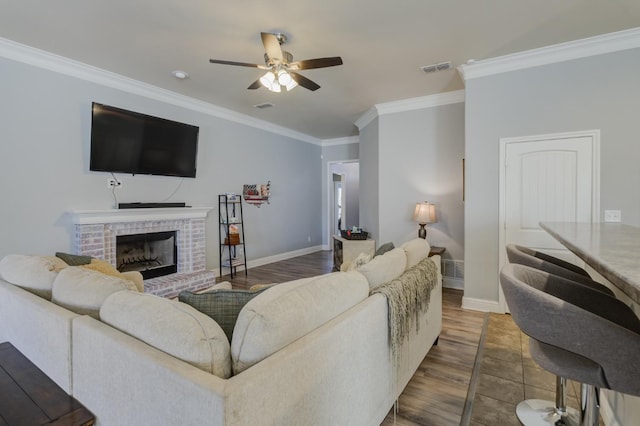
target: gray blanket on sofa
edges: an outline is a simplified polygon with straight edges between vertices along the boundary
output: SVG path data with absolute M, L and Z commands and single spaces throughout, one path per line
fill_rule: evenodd
M 389 340 L 392 357 L 396 355 L 396 350 L 408 336 L 413 325 L 418 332 L 420 325 L 419 318 L 421 314 L 427 311 L 430 302 L 431 292 L 437 284 L 437 268 L 432 258 L 426 258 L 407 270 L 397 278 L 379 286 L 370 293 L 381 293 L 387 298 L 389 325 Z

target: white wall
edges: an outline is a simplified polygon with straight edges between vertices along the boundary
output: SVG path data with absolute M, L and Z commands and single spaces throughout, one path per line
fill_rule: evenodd
M 359 202 L 360 224 L 363 229 L 368 232 L 372 239 L 378 239 L 379 231 L 379 188 L 378 179 L 379 173 L 378 118 L 374 118 L 370 123 L 360 129 L 360 195 Z
M 207 268 L 218 267 L 218 240 L 217 195 L 229 191 L 241 193 L 243 184 L 264 183 L 271 179 L 272 193 L 271 204 L 260 207 L 245 205 L 247 256 L 250 260 L 322 245 L 322 220 L 321 147 L 290 137 L 220 118 L 215 115 L 134 94 L 0 57 L 0 118 L 0 197 L 2 201 L 2 217 L 0 221 L 0 258 L 9 253 L 52 254 L 56 251 L 70 251 L 73 228 L 64 213 L 73 210 L 109 209 L 115 205 L 111 190 L 106 188 L 107 173 L 88 171 L 91 112 L 91 102 L 94 101 L 200 126 L 196 179 L 183 179 L 170 177 L 118 175 L 125 185 L 116 191 L 120 202 L 183 201 L 190 205 L 214 207 L 207 220 Z

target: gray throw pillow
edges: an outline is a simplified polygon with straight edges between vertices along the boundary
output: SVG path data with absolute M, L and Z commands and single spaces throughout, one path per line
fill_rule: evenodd
M 389 242 L 380 246 L 376 251 L 374 255 L 374 257 L 381 255 L 385 253 L 394 249 L 395 247 L 393 243 L 394 242 Z
M 191 306 L 202 313 L 210 317 L 219 324 L 230 342 L 238 315 L 245 304 L 262 292 L 267 290 L 269 286 L 256 291 L 244 290 L 232 290 L 220 289 L 198 294 L 188 291 L 183 291 L 178 295 L 178 300 Z
M 61 252 L 55 252 L 55 256 L 61 259 L 70 266 L 77 266 L 86 265 L 91 263 L 92 258 L 91 256 L 77 255 Z

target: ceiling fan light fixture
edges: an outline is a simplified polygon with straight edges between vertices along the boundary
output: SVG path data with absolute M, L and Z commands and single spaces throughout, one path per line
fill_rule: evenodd
M 271 91 L 276 93 L 280 93 L 281 91 L 281 87 L 278 81 L 274 81 L 272 85 L 269 89 Z
M 272 90 L 272 86 L 274 85 L 275 80 L 275 76 L 273 72 L 269 71 L 263 75 L 260 79 L 260 83 L 265 87 L 270 90 Z
M 289 83 L 293 80 L 290 74 L 285 70 L 279 70 L 278 73 L 278 80 L 279 84 L 283 86 L 288 87 Z
M 290 82 L 287 84 L 285 86 L 288 92 L 292 90 L 299 85 L 298 84 L 295 80 L 294 80 L 291 78 Z

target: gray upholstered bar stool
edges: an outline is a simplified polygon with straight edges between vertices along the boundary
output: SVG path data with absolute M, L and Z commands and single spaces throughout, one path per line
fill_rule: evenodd
M 506 248 L 508 262 L 528 266 L 549 273 L 566 278 L 614 297 L 614 293 L 607 287 L 592 280 L 589 275 L 584 269 L 563 260 L 524 246 L 509 244 Z M 526 418 L 525 426 L 552 425 L 561 418 L 565 424 L 578 424 L 580 415 L 577 410 L 567 407 L 567 379 L 561 376 L 556 376 L 556 396 L 555 403 L 547 400 L 533 399 L 524 401 L 519 407 L 519 414 L 521 421 Z
M 514 321 L 530 339 L 531 356 L 541 367 L 557 375 L 582 383 L 581 425 L 596 426 L 599 418 L 598 388 L 604 388 L 640 397 L 640 321 L 626 304 L 601 292 L 566 279 L 522 265 L 510 264 L 501 269 L 500 281 Z

